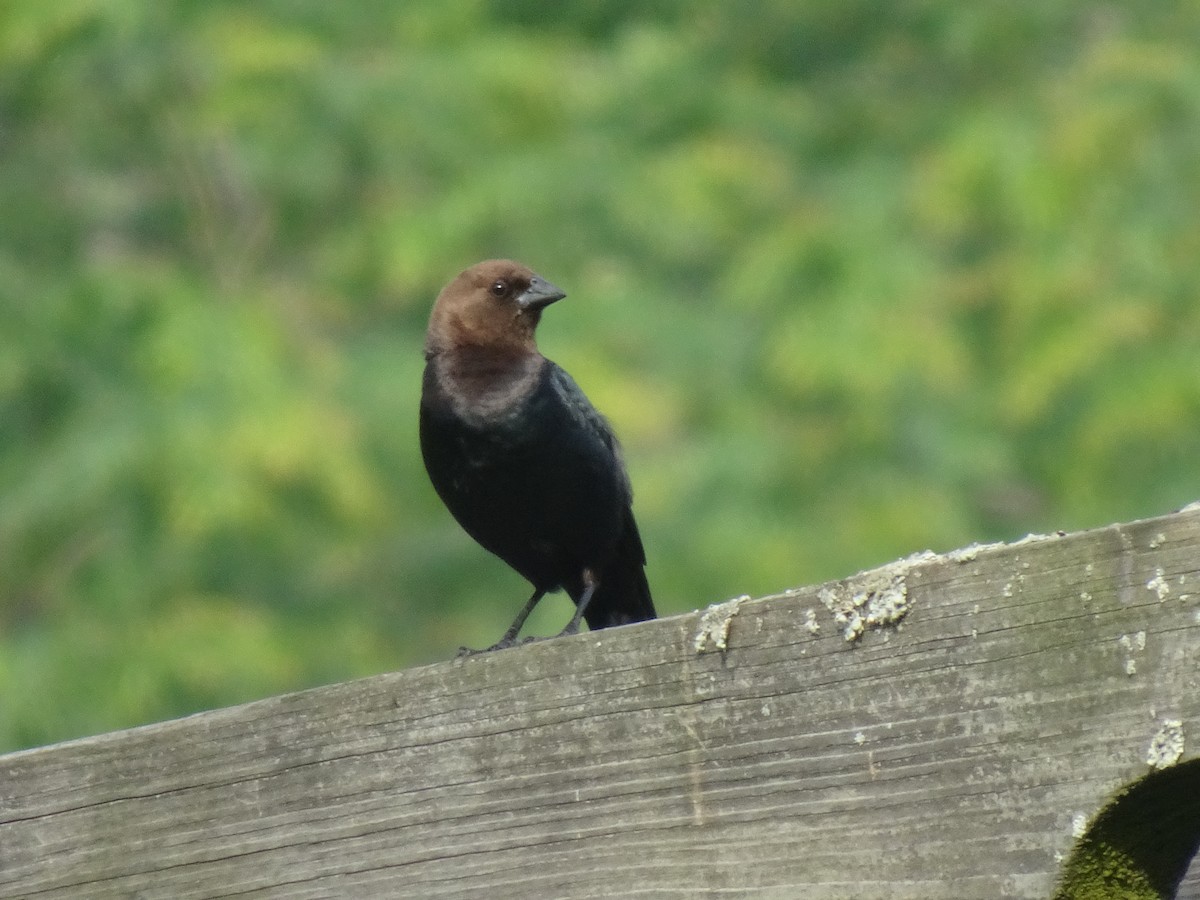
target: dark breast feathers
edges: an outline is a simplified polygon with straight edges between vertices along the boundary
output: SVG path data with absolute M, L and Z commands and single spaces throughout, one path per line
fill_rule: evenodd
M 653 617 L 654 612 L 642 570 L 646 559 L 631 511 L 631 491 L 618 445 L 610 427 L 564 370 L 539 355 L 508 371 L 453 371 L 448 360 L 431 360 L 425 374 L 425 400 L 421 408 L 421 447 L 433 485 L 456 519 L 475 540 L 509 564 L 538 588 L 551 591 L 564 587 L 576 601 L 584 591 L 583 572 L 590 569 L 600 583 L 585 615 L 591 629 Z

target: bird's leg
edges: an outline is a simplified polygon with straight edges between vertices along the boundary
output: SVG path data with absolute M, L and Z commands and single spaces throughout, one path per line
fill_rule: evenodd
M 496 646 L 490 649 L 502 649 L 512 645 L 528 617 L 545 594 L 545 589 L 535 588 L 534 592 L 514 620 Z
M 590 569 L 584 569 L 583 574 L 583 579 L 586 586 L 576 605 L 576 610 L 571 620 L 558 636 L 566 636 L 578 633 L 582 621 L 587 608 L 598 585 L 598 582 Z
M 481 650 L 477 650 L 466 647 L 460 647 L 457 656 L 464 657 L 504 649 L 511 647 L 516 643 L 516 638 L 528 617 L 547 591 L 537 587 L 531 596 L 499 641 L 493 645 Z

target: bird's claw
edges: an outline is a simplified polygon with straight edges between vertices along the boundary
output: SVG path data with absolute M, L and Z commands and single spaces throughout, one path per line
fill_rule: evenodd
M 462 646 L 461 645 L 456 654 L 456 658 L 460 659 L 490 653 L 495 651 L 507 649 L 517 644 L 516 640 L 502 640 L 486 648 L 478 649 Z
M 520 639 L 504 639 L 486 648 L 478 649 L 461 646 L 456 653 L 456 659 L 462 659 L 485 654 L 514 647 L 521 647 L 576 633 L 578 629 L 573 630 L 567 629 L 557 634 L 544 636 L 530 636 Z

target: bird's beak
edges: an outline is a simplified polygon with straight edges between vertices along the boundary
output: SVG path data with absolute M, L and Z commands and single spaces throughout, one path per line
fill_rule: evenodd
M 534 275 L 531 280 L 529 286 L 517 299 L 518 306 L 523 310 L 539 310 L 565 297 L 565 292 L 539 276 Z

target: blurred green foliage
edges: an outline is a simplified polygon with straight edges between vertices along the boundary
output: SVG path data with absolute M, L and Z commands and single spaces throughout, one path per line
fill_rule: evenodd
M 496 638 L 525 596 L 525 584 L 461 533 L 426 483 L 415 435 L 424 319 L 438 288 L 464 266 L 491 255 L 518 257 L 570 292 L 542 322 L 542 350 L 570 370 L 623 436 L 661 612 L 833 578 L 912 552 L 1165 513 L 1200 494 L 1200 7 L 1194 4 L 838 2 L 731 4 L 453 0 L 407 3 L 7 0 L 0 28 L 0 749 L 28 746 L 437 659 Z M 566 620 L 560 597 L 532 625 L 546 632 Z

